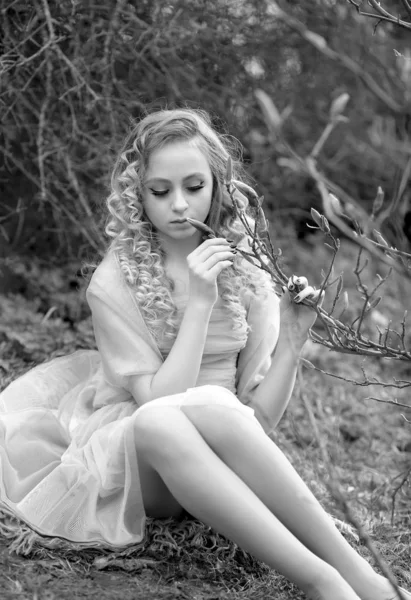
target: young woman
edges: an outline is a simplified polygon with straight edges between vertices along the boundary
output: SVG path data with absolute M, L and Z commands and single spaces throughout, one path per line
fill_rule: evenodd
M 104 258 L 95 271 L 87 291 L 98 350 L 83 350 L 38 366 L 8 386 L 0 396 L 0 498 L 5 506 L 39 533 L 85 543 L 118 547 L 142 541 L 146 516 L 161 518 L 180 515 L 183 509 L 227 537 L 298 585 L 311 598 L 318 600 L 388 600 L 396 596 L 390 584 L 353 550 L 267 433 L 280 421 L 294 386 L 298 358 L 317 313 L 292 299 L 287 290 L 279 300 L 266 274 L 243 259 L 234 247 L 248 244 L 245 233 L 234 212 L 223 183 L 229 151 L 227 140 L 213 129 L 205 112 L 183 109 L 152 113 L 136 124 L 128 136 L 114 168 L 106 233 L 112 238 Z M 186 221 L 187 217 L 206 223 L 216 232 L 216 238 L 203 240 L 200 232 Z M 241 177 L 240 165 L 234 161 L 234 177 Z M 247 209 L 245 196 L 237 200 Z

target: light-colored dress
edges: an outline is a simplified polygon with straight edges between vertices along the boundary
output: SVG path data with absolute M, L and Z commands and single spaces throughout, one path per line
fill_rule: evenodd
M 125 281 L 115 252 L 109 252 L 96 269 L 87 290 L 87 300 L 91 309 L 94 331 L 98 350 L 80 350 L 66 356 L 53 359 L 32 369 L 11 383 L 0 395 L 0 504 L 30 526 L 37 533 L 100 547 L 119 548 L 141 542 L 144 536 L 146 518 L 142 499 L 137 460 L 134 421 L 139 411 L 147 410 L 151 402 L 140 406 L 129 390 L 130 376 L 138 374 L 156 373 L 172 345 L 159 348 L 147 328 L 130 288 Z M 279 331 L 279 302 L 273 291 L 265 297 L 246 299 L 247 321 L 251 329 L 247 336 L 246 328 L 232 330 L 224 307 L 216 306 L 212 312 L 197 386 L 181 393 L 154 400 L 156 404 L 176 405 L 220 403 L 240 411 L 255 420 L 253 410 L 248 406 L 254 391 L 268 369 Z M 185 308 L 185 297 L 175 297 L 181 319 Z

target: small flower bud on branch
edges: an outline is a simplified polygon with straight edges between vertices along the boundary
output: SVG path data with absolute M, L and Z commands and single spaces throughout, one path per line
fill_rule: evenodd
M 329 193 L 328 197 L 330 209 L 336 214 L 342 217 L 343 213 L 343 212 L 341 204 L 339 200 L 334 194 L 330 193 Z
M 372 214 L 371 216 L 373 217 L 379 212 L 383 205 L 384 199 L 384 193 L 383 189 L 379 186 L 378 187 L 377 194 L 374 200 L 372 210 Z
M 330 110 L 330 118 L 333 120 L 343 112 L 350 98 L 349 94 L 347 93 L 343 93 L 334 100 L 331 105 Z
M 203 223 L 197 220 L 190 218 L 187 217 L 186 220 L 188 222 L 194 227 L 201 232 L 207 236 L 211 238 L 215 238 L 216 236 L 213 230 L 209 227 Z
M 311 216 L 314 221 L 319 227 L 320 229 L 322 226 L 322 222 L 320 213 L 315 209 L 313 208 L 311 208 Z
M 256 98 L 259 104 L 265 118 L 266 123 L 273 134 L 277 134 L 280 132 L 282 124 L 282 118 L 279 112 L 271 98 L 261 89 L 256 89 L 255 94 Z

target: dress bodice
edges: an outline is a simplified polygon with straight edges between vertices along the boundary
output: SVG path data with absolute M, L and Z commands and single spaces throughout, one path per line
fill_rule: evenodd
M 247 339 L 247 324 L 245 317 L 241 328 L 232 329 L 233 320 L 231 315 L 222 302 L 218 302 L 213 308 L 210 318 L 204 350 L 197 385 L 204 385 L 211 384 L 220 385 L 227 388 L 234 393 L 236 392 L 235 379 L 238 353 L 245 346 Z M 173 293 L 173 299 L 177 307 L 178 323 L 179 325 L 183 317 L 187 301 L 187 295 Z M 164 359 L 168 356 L 175 339 L 167 338 L 160 342 L 159 347 Z

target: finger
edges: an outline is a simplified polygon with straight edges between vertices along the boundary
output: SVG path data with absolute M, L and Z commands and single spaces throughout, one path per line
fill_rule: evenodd
M 295 287 L 295 283 L 296 275 L 295 277 L 294 275 L 289 278 L 287 283 L 287 287 L 289 291 L 294 291 Z
M 301 277 L 294 275 L 292 275 L 289 279 L 287 285 L 288 289 L 291 291 L 299 291 L 307 287 L 308 285 L 308 281 L 306 277 Z
M 205 260 L 215 252 L 220 251 L 227 251 L 227 249 L 230 249 L 231 244 L 227 240 L 223 238 L 215 238 L 211 239 L 207 239 L 194 250 L 189 256 L 192 257 L 201 257 L 202 260 Z
M 226 253 L 229 252 L 234 254 L 238 251 L 228 244 L 220 244 L 222 245 L 213 246 L 205 249 L 198 254 L 196 260 L 205 263 L 215 256 L 217 257 L 217 260 L 221 260 Z
M 206 252 L 209 254 L 216 248 L 222 249 L 221 248 L 227 249 L 227 247 L 231 245 L 229 241 L 224 238 L 210 238 L 206 240 L 195 249 L 194 253 L 199 254 Z
M 203 265 L 206 271 L 211 270 L 214 266 L 220 262 L 227 260 L 234 260 L 234 258 L 237 254 L 236 251 L 229 249 L 228 251 L 225 247 L 224 251 L 219 251 L 215 252 L 205 260 L 204 259 Z
M 294 298 L 294 302 L 299 303 L 306 298 L 310 297 L 315 297 L 317 290 L 316 290 L 311 286 L 307 286 L 306 288 L 297 294 Z
M 198 247 L 199 248 L 203 248 L 211 246 L 215 244 L 219 245 L 224 244 L 229 244 L 229 241 L 225 238 L 220 237 L 217 237 L 213 238 L 209 238 L 203 241 Z
M 322 304 L 325 296 L 325 291 L 323 290 L 317 290 L 314 288 L 311 296 L 310 299 L 318 303 L 319 307 Z
M 216 278 L 222 270 L 228 267 L 232 266 L 233 262 L 232 260 L 225 260 L 218 262 L 215 266 L 211 268 L 208 274 L 213 278 Z
M 298 276 L 300 277 L 296 277 L 295 282 L 296 285 L 302 289 L 306 288 L 308 286 L 308 282 L 307 278 L 303 276 Z

